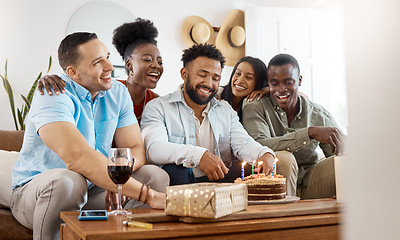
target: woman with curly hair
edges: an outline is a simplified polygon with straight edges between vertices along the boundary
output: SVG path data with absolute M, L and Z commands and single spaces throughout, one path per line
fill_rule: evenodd
M 126 23 L 115 29 L 113 39 L 113 44 L 125 62 L 125 66 L 128 76 L 126 80 L 120 82 L 124 83 L 130 93 L 134 106 L 134 112 L 139 122 L 145 104 L 159 95 L 150 90 L 155 88 L 163 72 L 163 64 L 161 55 L 157 45 L 156 37 L 158 36 L 158 32 L 151 21 L 139 18 L 137 18 L 135 22 Z
M 158 35 L 158 31 L 150 20 L 138 18 L 133 22 L 125 23 L 115 29 L 112 42 L 121 56 L 125 63 L 125 68 L 128 76 L 126 80 L 118 80 L 127 87 L 134 105 L 134 113 L 139 123 L 140 121 L 143 109 L 145 104 L 159 95 L 150 90 L 155 88 L 163 72 L 163 62 L 158 48 L 156 39 Z M 52 95 L 51 86 L 57 94 L 64 91 L 64 82 L 56 75 L 46 75 L 39 80 L 38 87 L 40 94 L 43 94 L 43 86 L 50 95 Z

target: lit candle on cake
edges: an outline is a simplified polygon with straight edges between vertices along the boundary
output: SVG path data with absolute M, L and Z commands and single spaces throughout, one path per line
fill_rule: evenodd
M 278 160 L 276 157 L 275 160 L 273 164 L 272 177 L 273 179 L 276 174 L 276 163 Z
M 259 161 L 257 167 L 257 171 L 258 177 L 259 179 L 260 170 L 260 166 L 264 163 L 261 161 Z
M 244 167 L 246 163 L 246 162 L 243 161 L 242 163 L 241 170 L 241 178 L 244 179 Z
M 252 175 L 254 175 L 254 169 L 256 164 L 256 160 L 253 160 L 252 167 Z

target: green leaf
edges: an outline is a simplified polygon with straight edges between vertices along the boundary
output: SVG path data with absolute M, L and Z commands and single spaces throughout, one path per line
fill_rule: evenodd
M 13 92 L 12 88 L 7 78 L 2 76 L 1 76 L 3 80 L 3 84 L 6 91 L 8 95 L 9 99 L 10 105 L 14 119 L 15 124 L 16 123 L 15 110 L 15 106 Z
M 16 130 L 18 130 L 18 128 L 16 116 L 14 99 L 13 92 L 12 88 L 8 80 L 7 75 L 7 61 L 6 59 L 5 68 L 5 72 L 4 76 L 0 75 L 3 81 L 3 85 L 8 95 L 8 96 L 13 117 Z
M 50 70 L 52 65 L 52 56 L 50 55 L 49 59 L 49 63 L 47 72 L 48 74 Z
M 3 85 L 6 90 L 6 83 L 5 82 L 7 78 L 7 68 L 8 62 L 7 64 L 8 60 L 6 60 L 5 65 L 5 73 L 3 77 L 0 73 L 0 75 L 3 80 Z
M 5 72 L 4 76 L 0 74 L 1 79 L 2 77 L 3 83 L 4 89 L 5 89 L 7 93 L 9 98 L 10 106 L 12 113 L 16 130 L 19 130 L 19 126 L 21 130 L 25 130 L 25 119 L 30 109 L 32 100 L 36 89 L 37 87 L 38 82 L 42 75 L 41 71 L 38 76 L 32 85 L 28 94 L 26 98 L 24 95 L 20 94 L 22 99 L 23 99 L 24 103 L 21 108 L 21 109 L 15 107 L 14 97 L 13 92 L 11 85 L 8 80 L 7 73 L 7 65 L 8 63 L 6 59 L 5 68 Z M 49 63 L 47 71 L 47 74 L 50 70 L 52 65 L 52 56 L 50 55 L 49 59 Z
M 31 103 L 26 97 L 21 94 L 21 97 L 25 103 L 24 107 L 23 105 L 22 108 L 22 113 L 23 113 L 22 115 L 24 121 L 27 114 L 30 109 Z
M 40 72 L 38 76 L 32 85 L 28 94 L 27 99 L 29 102 L 30 103 L 31 103 L 36 89 L 38 82 L 38 81 L 41 77 L 42 76 L 42 72 Z
M 25 130 L 24 125 L 24 118 L 22 116 L 22 111 L 21 113 L 20 109 L 17 108 L 18 120 L 18 121 L 20 125 L 20 130 Z
M 21 94 L 21 98 L 24 100 L 26 107 L 23 112 L 23 117 L 25 120 L 25 118 L 27 114 L 30 109 L 30 106 L 35 92 L 37 87 L 38 81 L 41 77 L 42 76 L 42 72 L 41 71 L 32 85 L 29 92 L 27 97 L 26 97 Z
M 25 122 L 26 115 L 28 111 L 26 110 L 26 106 L 24 103 L 21 108 L 22 118 L 23 121 Z

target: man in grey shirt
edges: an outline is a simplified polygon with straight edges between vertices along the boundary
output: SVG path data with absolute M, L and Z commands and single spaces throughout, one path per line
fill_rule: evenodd
M 294 158 L 286 158 L 277 163 L 277 172 L 289 178 L 297 175 L 297 195 L 303 199 L 331 197 L 335 196 L 335 175 L 333 161 L 333 156 L 343 152 L 343 135 L 331 114 L 321 106 L 312 102 L 298 93 L 298 87 L 301 86 L 302 78 L 297 60 L 293 56 L 286 54 L 278 54 L 269 61 L 267 73 L 270 93 L 264 96 L 260 101 L 244 102 L 243 109 L 243 125 L 248 132 L 256 141 L 277 151 L 284 150 L 293 153 Z M 319 145 L 327 159 L 320 161 L 316 149 Z M 293 163 L 285 162 L 287 160 L 296 161 L 298 167 L 293 169 Z

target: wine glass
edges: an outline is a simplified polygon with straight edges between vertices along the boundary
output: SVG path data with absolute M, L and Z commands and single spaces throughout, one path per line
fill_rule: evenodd
M 118 187 L 118 196 L 117 209 L 108 214 L 115 215 L 127 215 L 132 213 L 123 209 L 122 208 L 121 202 L 122 194 L 122 185 L 126 183 L 129 179 L 132 173 L 133 161 L 132 153 L 130 148 L 111 148 L 108 159 L 108 174 L 110 178 Z

